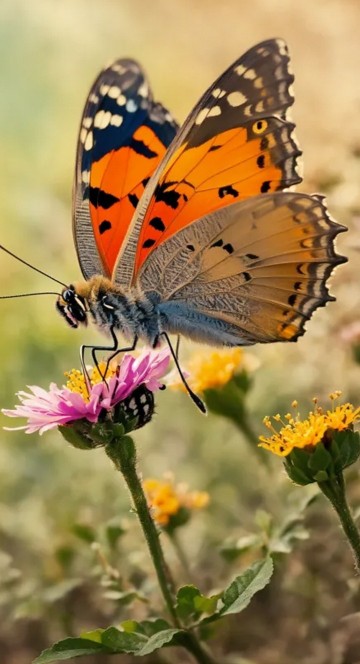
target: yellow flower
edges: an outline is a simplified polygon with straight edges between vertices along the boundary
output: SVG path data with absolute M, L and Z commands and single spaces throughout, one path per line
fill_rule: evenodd
M 158 480 L 151 478 L 143 480 L 143 487 L 147 498 L 148 504 L 152 511 L 152 515 L 154 519 L 159 526 L 166 527 L 170 524 L 171 519 L 175 517 L 179 514 L 180 510 L 185 510 L 189 512 L 195 509 L 199 509 L 205 507 L 209 501 L 209 495 L 205 492 L 196 492 L 198 491 L 189 492 L 186 485 L 182 484 L 175 485 L 173 479 L 170 477 L 163 480 Z
M 341 393 L 337 391 L 328 396 L 333 402 L 333 408 L 324 412 L 322 408 L 318 406 L 316 397 L 313 400 L 315 404 L 315 409 L 309 413 L 307 419 L 301 420 L 299 413 L 294 416 L 288 413 L 285 417 L 286 422 L 282 420 L 279 414 L 272 417 L 264 417 L 264 424 L 272 433 L 270 437 L 260 436 L 259 446 L 264 448 L 280 456 L 287 456 L 295 448 L 303 448 L 312 447 L 324 440 L 325 435 L 329 430 L 340 431 L 351 428 L 351 426 L 360 420 L 360 407 L 355 408 L 352 404 L 347 403 L 334 407 L 334 401 L 340 397 Z M 274 427 L 271 420 L 279 422 L 283 425 L 279 431 Z M 297 402 L 293 402 L 293 407 L 297 408 Z
M 64 373 L 67 379 L 66 387 L 73 392 L 79 393 L 85 401 L 89 401 L 89 393 L 84 375 L 79 369 L 73 369 L 70 371 Z M 103 380 L 106 367 L 106 362 L 103 361 L 98 364 L 98 367 L 92 367 L 89 371 L 89 378 L 91 386 L 101 382 Z M 118 368 L 118 362 L 115 361 L 111 363 L 106 372 L 106 378 L 108 379 L 114 376 Z
M 257 367 L 257 360 L 249 354 L 245 354 L 243 350 L 238 348 L 226 348 L 214 350 L 200 350 L 189 359 L 186 368 L 189 375 L 189 381 L 192 388 L 196 393 L 202 393 L 208 389 L 220 388 L 227 384 L 235 374 L 243 370 L 251 370 Z M 184 389 L 183 384 L 177 380 L 173 384 L 174 387 Z

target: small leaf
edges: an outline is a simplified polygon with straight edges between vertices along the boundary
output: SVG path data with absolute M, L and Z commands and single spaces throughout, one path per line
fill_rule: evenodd
M 95 531 L 92 527 L 85 524 L 75 523 L 72 527 L 72 532 L 80 539 L 88 543 L 92 543 L 97 540 Z
M 118 525 L 113 525 L 109 524 L 106 528 L 105 532 L 107 540 L 111 548 L 114 549 L 116 546 L 118 541 L 121 537 L 121 536 L 125 534 L 126 531 L 122 526 Z
M 176 610 L 179 617 L 186 621 L 186 620 L 197 619 L 202 613 L 212 614 L 216 609 L 220 595 L 215 595 L 208 597 L 204 595 L 193 585 L 187 585 L 179 589 L 177 596 L 177 601 Z
M 42 652 L 39 657 L 33 660 L 33 664 L 48 664 L 52 662 L 62 661 L 86 655 L 95 655 L 101 653 L 111 653 L 111 650 L 103 645 L 91 640 L 80 638 L 68 638 L 54 644 L 54 645 Z
M 263 538 L 258 534 L 251 534 L 245 535 L 239 538 L 234 542 L 229 541 L 224 543 L 220 550 L 221 555 L 227 560 L 231 562 L 244 553 L 252 549 L 256 549 L 261 547 L 263 543 Z
M 146 640 L 145 636 L 136 632 L 131 633 L 123 631 L 121 631 L 114 627 L 108 627 L 102 634 L 101 640 L 102 644 L 109 648 L 113 653 L 120 653 L 137 654 L 137 653 L 143 645 Z
M 166 645 L 167 646 L 174 645 L 174 641 L 176 641 L 176 637 L 184 634 L 184 631 L 176 628 L 171 628 L 157 633 L 150 637 L 146 644 L 138 651 L 137 656 L 144 656 L 149 654 L 161 648 Z
M 269 582 L 273 572 L 273 563 L 271 558 L 269 557 L 255 563 L 242 574 L 235 578 L 228 588 L 224 592 L 222 598 L 223 606 L 219 612 L 221 616 L 240 612 L 249 604 L 254 594 L 263 589 Z

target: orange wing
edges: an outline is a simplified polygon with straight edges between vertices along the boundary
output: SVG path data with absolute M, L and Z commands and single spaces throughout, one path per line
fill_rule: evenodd
M 254 47 L 233 64 L 205 93 L 184 124 L 148 186 L 138 208 L 129 241 L 115 267 L 113 277 L 119 283 L 134 282 L 141 267 L 151 252 L 165 240 L 197 219 L 217 209 L 257 194 L 276 191 L 301 181 L 296 169 L 297 158 L 301 153 L 292 135 L 294 125 L 287 120 L 286 113 L 293 100 L 289 90 L 294 78 L 288 70 L 289 58 L 287 48 L 283 40 L 269 40 Z
M 103 70 L 91 88 L 83 113 L 78 146 L 74 193 L 74 233 L 79 260 L 84 276 L 88 278 L 97 272 L 110 276 L 139 200 L 149 179 L 164 155 L 167 147 L 176 133 L 177 126 L 167 111 L 159 104 L 154 102 L 145 76 L 137 62 L 122 58 Z

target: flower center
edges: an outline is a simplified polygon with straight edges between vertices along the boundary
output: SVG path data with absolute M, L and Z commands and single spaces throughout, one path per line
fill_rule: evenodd
M 89 395 L 85 377 L 83 373 L 78 369 L 73 369 L 70 371 L 64 373 L 67 379 L 66 386 L 71 392 L 79 393 L 83 397 L 84 401 L 89 401 Z M 103 360 L 97 367 L 93 367 L 89 370 L 89 374 L 90 385 L 93 386 L 101 382 L 104 378 L 108 379 L 116 375 L 118 368 L 117 363 L 110 365 L 106 371 L 106 364 Z

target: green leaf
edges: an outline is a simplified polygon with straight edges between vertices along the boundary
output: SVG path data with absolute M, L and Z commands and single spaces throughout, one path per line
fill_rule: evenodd
M 52 662 L 62 661 L 86 655 L 95 655 L 101 653 L 111 653 L 111 651 L 105 646 L 89 639 L 77 638 L 68 638 L 54 644 L 54 645 L 42 652 L 39 657 L 34 660 L 32 664 L 48 664 Z
M 227 560 L 231 562 L 244 553 L 252 549 L 257 549 L 261 547 L 263 543 L 263 537 L 258 534 L 253 533 L 251 534 L 245 535 L 239 538 L 235 541 L 228 541 L 223 544 L 220 550 L 221 555 Z
M 198 588 L 193 585 L 186 585 L 179 589 L 177 596 L 177 601 L 176 610 L 179 617 L 184 620 L 188 620 L 197 619 L 202 613 L 212 614 L 216 609 L 220 595 L 216 595 L 209 597 L 202 595 Z
M 93 543 L 97 539 L 95 531 L 92 527 L 85 524 L 75 523 L 72 527 L 72 532 L 80 539 L 88 543 Z
M 122 526 L 118 525 L 109 524 L 106 528 L 105 531 L 106 537 L 110 547 L 114 550 L 116 546 L 118 541 L 126 532 L 126 531 Z
M 136 632 L 128 633 L 130 632 L 121 631 L 114 627 L 109 627 L 102 633 L 101 640 L 102 644 L 111 650 L 111 652 L 118 653 L 122 653 L 137 654 L 137 653 L 143 645 L 147 638 L 142 634 Z
M 176 628 L 171 628 L 157 633 L 150 637 L 147 642 L 137 654 L 139 656 L 144 656 L 149 654 L 161 648 L 166 645 L 167 646 L 174 645 L 174 641 L 176 641 L 176 637 L 184 634 L 184 631 Z
M 242 611 L 250 602 L 254 594 L 263 589 L 269 582 L 273 572 L 273 563 L 271 558 L 269 557 L 255 563 L 242 574 L 235 578 L 228 588 L 224 592 L 222 596 L 223 607 L 220 610 L 219 614 L 222 616 Z

